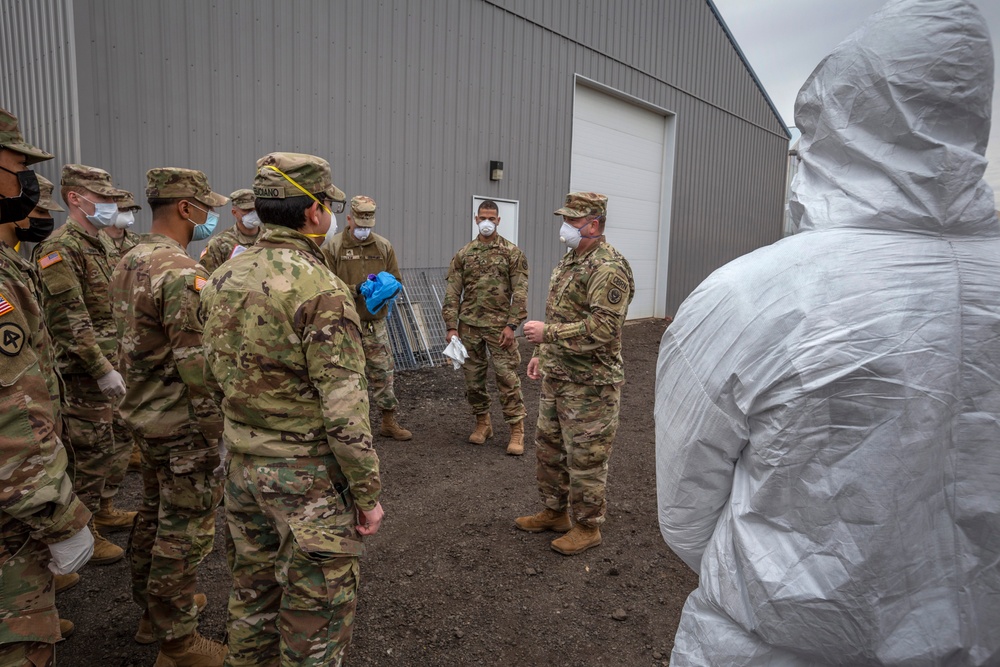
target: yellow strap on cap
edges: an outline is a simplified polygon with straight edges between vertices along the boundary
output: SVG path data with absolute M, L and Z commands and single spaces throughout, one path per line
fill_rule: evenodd
M 268 168 L 280 174 L 289 182 L 305 194 L 322 206 L 325 211 L 333 215 L 333 211 L 324 204 L 318 200 L 315 196 L 278 168 L 272 165 L 265 165 L 265 168 Z

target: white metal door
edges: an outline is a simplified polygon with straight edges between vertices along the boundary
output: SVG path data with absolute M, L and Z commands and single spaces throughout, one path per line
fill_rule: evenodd
M 665 316 L 666 301 L 667 253 L 669 230 L 669 172 L 672 161 L 668 123 L 670 117 L 577 83 L 575 93 L 570 191 L 598 191 L 609 197 L 606 235 L 609 243 L 623 253 L 632 267 L 637 291 L 628 312 L 628 319 Z

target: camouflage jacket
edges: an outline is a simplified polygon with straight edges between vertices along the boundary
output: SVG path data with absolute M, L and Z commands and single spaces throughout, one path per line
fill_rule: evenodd
M 359 241 L 350 232 L 348 228 L 335 235 L 328 243 L 323 243 L 322 250 L 326 264 L 348 287 L 355 300 L 355 307 L 362 321 L 380 320 L 387 316 L 388 308 L 381 308 L 378 314 L 372 314 L 367 308 L 364 297 L 356 292 L 357 285 L 366 280 L 369 274 L 377 274 L 382 271 L 390 272 L 396 279 L 402 281 L 393 247 L 387 239 L 373 232 L 366 241 Z
M 111 312 L 109 285 L 111 269 L 105 246 L 99 238 L 89 235 L 76 221 L 68 220 L 65 224 L 35 248 L 35 257 L 41 273 L 45 319 L 54 342 L 58 369 L 63 378 L 73 374 L 85 374 L 96 380 L 116 368 L 118 361 L 118 342 Z
M 28 319 L 31 333 L 31 343 L 37 357 L 40 369 L 44 376 L 49 392 L 57 435 L 62 436 L 61 416 L 61 406 L 64 389 L 62 380 L 56 368 L 55 353 L 51 336 L 44 321 L 41 307 L 42 301 L 42 290 L 40 277 L 37 269 L 33 263 L 27 260 L 5 243 L 0 242 L 0 273 L 13 282 L 23 282 L 30 291 L 32 299 L 31 304 L 25 304 L 25 315 Z
M 179 243 L 163 235 L 151 234 L 125 256 L 114 271 L 111 282 L 111 294 L 118 335 L 121 341 L 127 391 L 119 407 L 121 415 L 133 430 L 145 438 L 165 438 L 200 432 L 211 441 L 221 437 L 222 419 L 211 391 L 206 387 L 205 358 L 202 347 L 202 327 L 198 315 L 200 290 L 207 282 L 207 272 L 190 257 Z
M 621 352 L 621 332 L 635 289 L 634 281 L 630 265 L 621 253 L 608 244 L 602 235 L 598 244 L 581 256 L 573 251 L 566 253 L 552 273 L 543 334 L 544 342 L 536 348 L 535 355 L 540 357 L 540 373 L 554 378 L 586 385 L 618 384 L 625 380 Z
M 381 488 L 378 457 L 372 444 L 365 366 L 359 319 L 345 284 L 327 269 L 318 246 L 303 234 L 281 227 L 263 224 L 260 238 L 254 247 L 227 262 L 225 270 L 216 272 L 202 293 L 202 313 L 205 320 L 205 346 L 209 364 L 224 393 L 225 438 L 230 451 L 268 457 L 336 456 L 340 470 L 330 472 L 333 479 L 344 478 L 361 509 L 374 508 Z
M 498 234 L 493 242 L 485 243 L 476 238 L 457 252 L 449 268 L 442 314 L 447 329 L 457 329 L 459 321 L 478 327 L 501 327 L 508 324 L 518 326 L 527 316 L 526 307 L 529 274 L 526 256 L 516 245 Z
M 260 230 L 256 235 L 250 236 L 242 233 L 235 224 L 231 228 L 227 229 L 211 239 L 200 257 L 200 263 L 210 275 L 222 264 L 229 259 L 235 247 L 241 245 L 248 248 L 253 246 L 260 237 Z
M 0 259 L 0 408 L 0 566 L 13 555 L 7 548 L 16 548 L 28 535 L 48 544 L 68 539 L 86 525 L 91 514 L 74 493 L 71 480 L 67 473 L 67 453 L 57 435 L 52 392 L 39 360 L 39 351 L 43 349 L 41 311 L 29 279 L 22 274 L 18 265 L 9 261 L 10 249 L 6 248 Z M 5 610 L 0 610 L 0 644 L 11 641 L 6 635 Z
M 129 251 L 141 242 L 139 235 L 126 229 L 123 235 L 120 239 L 115 239 L 104 233 L 99 233 L 98 237 L 105 249 L 105 253 L 108 259 L 109 271 L 113 271 L 123 256 Z

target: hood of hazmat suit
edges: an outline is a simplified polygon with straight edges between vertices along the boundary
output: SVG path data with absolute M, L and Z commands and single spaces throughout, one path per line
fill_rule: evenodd
M 671 666 L 1000 665 L 1000 231 L 991 191 L 982 180 L 990 118 L 994 60 L 986 24 L 972 3 L 962 0 L 893 0 L 816 67 L 797 98 L 796 121 L 803 133 L 790 207 L 800 233 L 733 261 L 708 277 L 682 305 L 660 344 L 655 398 L 658 519 L 665 542 L 700 575 L 700 586 L 687 600 L 676 636 Z

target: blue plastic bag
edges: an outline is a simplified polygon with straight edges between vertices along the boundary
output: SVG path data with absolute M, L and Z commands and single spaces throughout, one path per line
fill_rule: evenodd
M 391 273 L 383 271 L 376 274 L 369 274 L 367 281 L 362 284 L 359 291 L 365 299 L 366 306 L 371 313 L 375 314 L 385 305 L 392 302 L 401 290 L 401 284 Z

